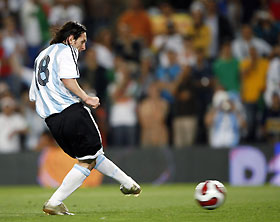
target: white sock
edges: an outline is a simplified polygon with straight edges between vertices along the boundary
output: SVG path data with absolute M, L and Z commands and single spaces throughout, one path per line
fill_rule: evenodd
M 135 182 L 132 178 L 128 176 L 118 167 L 110 160 L 103 155 L 99 155 L 96 160 L 96 165 L 94 168 L 103 174 L 112 178 L 116 180 L 127 188 L 131 188 L 133 184 Z
M 74 165 L 74 166 L 65 177 L 62 183 L 49 200 L 49 203 L 52 205 L 56 206 L 58 205 L 70 195 L 78 188 L 82 185 L 83 181 L 90 175 L 90 170 L 81 166 L 77 164 Z

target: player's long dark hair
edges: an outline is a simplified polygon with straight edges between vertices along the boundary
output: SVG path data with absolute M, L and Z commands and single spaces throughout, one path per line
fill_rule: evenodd
M 58 43 L 62 43 L 71 35 L 73 35 L 75 40 L 76 40 L 80 37 L 82 33 L 86 32 L 86 27 L 83 25 L 77 22 L 70 21 L 66 23 L 60 28 L 54 32 L 54 36 L 50 42 L 50 45 Z

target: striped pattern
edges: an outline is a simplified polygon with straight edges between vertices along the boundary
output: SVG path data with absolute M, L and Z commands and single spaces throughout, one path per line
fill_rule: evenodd
M 66 108 L 74 103 L 79 102 L 79 98 L 70 92 L 64 85 L 61 80 L 63 78 L 79 78 L 79 74 L 77 70 L 76 61 L 73 60 L 78 58 L 78 53 L 77 49 L 72 48 L 72 49 L 68 46 L 60 43 L 52 45 L 42 51 L 36 59 L 35 64 L 32 83 L 30 88 L 29 95 L 30 100 L 36 102 L 36 111 L 43 119 L 55 113 L 59 113 Z M 40 63 L 45 56 L 49 56 L 50 60 L 47 66 L 49 73 L 48 81 L 45 86 L 38 84 L 38 77 L 45 79 L 47 75 L 43 72 L 39 73 L 40 67 Z M 75 57 L 72 56 L 74 49 Z
M 74 168 L 78 170 L 87 177 L 88 176 L 90 175 L 90 170 L 81 166 L 77 164 L 76 165 L 75 163 Z

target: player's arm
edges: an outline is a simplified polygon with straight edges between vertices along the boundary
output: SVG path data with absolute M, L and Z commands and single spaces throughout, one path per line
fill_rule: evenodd
M 92 108 L 96 108 L 100 105 L 98 97 L 92 97 L 86 94 L 81 88 L 76 80 L 77 79 L 61 79 L 61 80 L 67 89 L 69 89 L 69 90 L 80 98 L 88 105 L 92 107 Z

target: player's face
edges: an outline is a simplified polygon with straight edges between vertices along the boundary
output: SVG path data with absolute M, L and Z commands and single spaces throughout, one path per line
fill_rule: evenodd
M 80 37 L 74 42 L 73 46 L 77 48 L 79 52 L 84 51 L 86 49 L 86 45 L 87 37 L 85 32 L 83 33 L 82 33 Z

